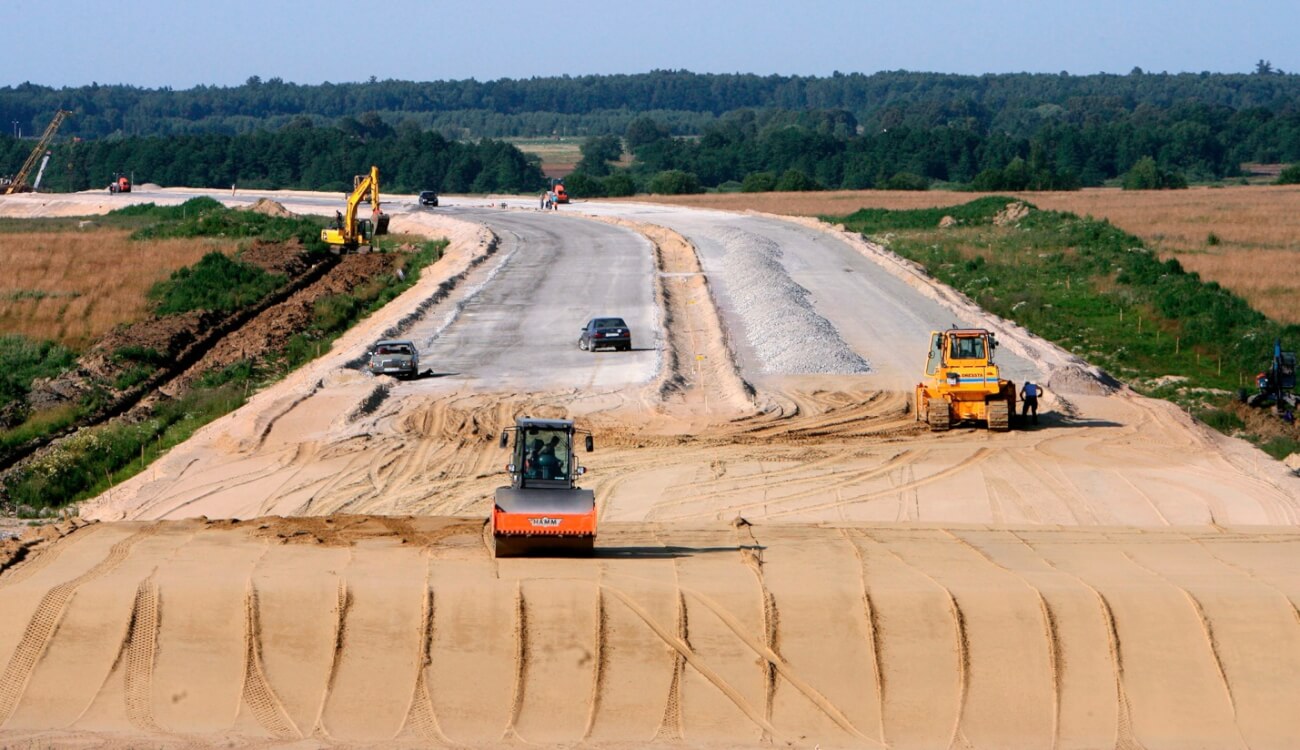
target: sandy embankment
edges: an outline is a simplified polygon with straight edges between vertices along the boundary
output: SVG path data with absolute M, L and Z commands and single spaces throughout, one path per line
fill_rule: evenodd
M 596 560 L 492 560 L 478 520 L 336 516 L 331 518 L 98 524 L 49 544 L 0 579 L 3 678 L 0 682 L 0 742 L 108 741 L 122 745 L 256 744 L 310 737 L 319 742 L 496 747 L 535 744 L 743 746 L 777 743 L 806 747 L 1286 747 L 1300 732 L 1300 716 L 1290 708 L 1300 688 L 1296 531 L 1211 528 L 1158 530 L 829 525 L 819 526 L 606 524 Z

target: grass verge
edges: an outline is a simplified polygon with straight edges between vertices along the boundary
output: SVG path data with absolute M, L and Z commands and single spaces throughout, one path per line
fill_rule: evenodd
M 968 295 L 984 309 L 1010 320 L 1104 368 L 1146 395 L 1169 399 L 1195 412 L 1223 411 L 1240 388 L 1251 388 L 1255 374 L 1268 362 L 1274 339 L 1300 345 L 1300 326 L 1275 323 L 1223 287 L 1184 270 L 1177 260 L 1162 260 L 1138 238 L 1100 220 L 1032 207 L 1018 219 L 1007 221 L 1004 211 L 1014 199 L 991 195 L 959 206 L 905 210 L 863 209 L 847 216 L 822 217 L 858 232 L 925 267 L 938 280 Z M 1283 457 L 1294 449 L 1286 442 L 1212 415 L 1206 422 L 1223 431 L 1246 436 L 1275 457 Z

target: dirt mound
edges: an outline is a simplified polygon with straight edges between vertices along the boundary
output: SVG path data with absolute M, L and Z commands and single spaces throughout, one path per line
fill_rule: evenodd
M 1065 394 L 1106 395 L 1121 389 L 1123 385 L 1101 369 L 1089 365 L 1070 364 L 1052 369 L 1047 381 L 1047 387 L 1056 392 Z
M 292 277 L 300 275 L 307 267 L 306 249 L 297 239 L 287 242 L 279 243 L 257 240 L 239 254 L 239 260 L 258 267 L 272 274 L 288 275 Z
M 286 218 L 297 218 L 298 215 L 290 211 L 280 203 L 271 199 L 265 198 L 259 198 L 255 203 L 243 209 L 253 212 L 270 216 Z
M 221 340 L 196 364 L 168 387 L 173 391 L 186 385 L 204 372 L 220 369 L 244 360 L 258 360 L 268 353 L 281 350 L 294 335 L 307 329 L 314 320 L 316 303 L 325 297 L 346 293 L 376 277 L 391 273 L 397 258 L 390 254 L 369 253 L 360 255 L 346 255 L 321 278 L 290 296 L 287 300 L 269 308 Z

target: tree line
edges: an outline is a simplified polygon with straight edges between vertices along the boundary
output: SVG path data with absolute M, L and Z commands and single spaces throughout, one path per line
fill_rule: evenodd
M 1143 109 L 1109 122 L 1050 123 L 1026 136 L 948 126 L 905 125 L 866 130 L 845 110 L 800 111 L 740 110 L 723 115 L 694 138 L 673 137 L 668 127 L 649 117 L 631 123 L 621 142 L 636 157 L 631 167 L 618 171 L 609 164 L 622 154 L 610 146 L 610 136 L 593 136 L 583 143 L 583 158 L 567 186 L 575 195 L 621 195 L 630 190 L 676 187 L 665 192 L 689 192 L 715 187 L 749 190 L 884 189 L 924 189 L 935 181 L 982 190 L 1068 190 L 1125 177 L 1124 184 L 1137 188 L 1186 186 L 1188 180 L 1209 181 L 1239 175 L 1241 162 L 1300 162 L 1300 111 L 1239 110 L 1183 103 L 1165 110 Z M 657 176 L 672 174 L 652 185 Z
M 208 134 L 167 137 L 135 137 L 62 142 L 55 147 L 41 187 L 56 191 L 75 191 L 106 186 L 115 172 L 131 174 L 137 183 L 152 182 L 168 186 L 223 187 L 231 185 L 265 189 L 351 190 L 352 176 L 367 171 L 372 164 L 380 166 L 385 191 L 412 192 L 426 189 L 449 192 L 529 192 L 542 189 L 546 183 L 537 161 L 506 142 L 488 139 L 472 142 L 451 141 L 436 132 L 407 128 L 397 132 L 380 121 L 361 118 L 352 130 L 316 127 L 304 122 L 272 132 L 264 131 L 242 135 Z M 30 152 L 31 142 L 0 138 L 0 174 L 14 172 Z
M 1171 109 L 1183 103 L 1235 111 L 1261 109 L 1279 113 L 1294 110 L 1300 98 L 1300 75 L 1282 74 L 1262 60 L 1251 74 L 1147 73 L 1136 68 L 1127 75 L 1009 74 L 972 76 L 902 71 L 804 76 L 696 73 L 661 69 L 644 74 L 421 82 L 391 80 L 307 85 L 253 76 L 240 86 L 201 86 L 180 90 L 97 84 L 57 88 L 28 83 L 0 88 L 0 122 L 8 129 L 15 120 L 27 135 L 40 132 L 60 106 L 76 113 L 64 126 L 66 134 L 84 137 L 168 135 L 207 132 L 233 134 L 279 128 L 298 116 L 312 118 L 318 126 L 364 112 L 376 112 L 395 127 L 405 118 L 426 129 L 440 129 L 455 137 L 620 134 L 637 115 L 650 114 L 670 126 L 680 120 L 678 134 L 700 132 L 704 123 L 736 109 L 845 110 L 867 129 L 944 127 L 1028 137 L 1046 124 L 1084 125 L 1107 122 L 1142 111 Z

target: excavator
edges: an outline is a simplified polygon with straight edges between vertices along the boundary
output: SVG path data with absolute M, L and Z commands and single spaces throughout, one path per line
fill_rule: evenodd
M 1239 390 L 1239 398 L 1241 402 L 1253 408 L 1270 408 L 1285 420 L 1291 422 L 1295 421 L 1295 413 L 1300 407 L 1300 397 L 1297 393 L 1297 352 L 1283 350 L 1281 340 L 1277 339 L 1274 345 L 1272 359 L 1267 370 L 1258 374 L 1256 378 L 1257 393 L 1251 394 L 1245 389 Z
M 3 186 L 3 195 L 31 191 L 31 187 L 27 185 L 27 177 L 43 154 L 48 158 L 47 150 L 61 124 L 72 111 L 59 109 L 49 124 L 35 147 L 13 179 L 7 184 Z
M 575 434 L 585 433 L 585 451 L 592 452 L 595 446 L 590 431 L 576 429 L 573 421 L 522 417 L 500 434 L 500 448 L 507 448 L 513 432 L 514 442 L 511 462 L 506 468 L 511 478 L 511 486 L 498 488 L 495 492 L 491 521 L 495 557 L 514 557 L 534 554 L 583 555 L 592 553 L 596 534 L 596 507 L 593 490 L 578 488 L 576 479 L 585 473 L 585 468 L 578 465 L 574 450 Z
M 1014 382 L 1000 378 L 999 369 L 992 361 L 996 342 L 992 332 L 982 329 L 954 329 L 932 332 L 929 355 L 925 371 L 927 378 L 916 386 L 916 421 L 925 420 L 933 431 L 946 431 L 954 424 L 965 421 L 984 421 L 990 431 L 1006 431 L 1010 429 L 1010 420 L 1015 411 L 1016 389 Z
M 321 231 L 321 240 L 326 243 L 336 252 L 356 251 L 362 244 L 371 245 L 374 236 L 387 235 L 390 217 L 381 211 L 379 191 L 379 171 L 377 166 L 371 166 L 369 174 L 354 176 L 354 189 L 347 199 L 345 212 L 337 212 L 334 225 Z M 362 200 L 367 200 L 372 207 L 372 219 L 357 219 L 357 209 Z

